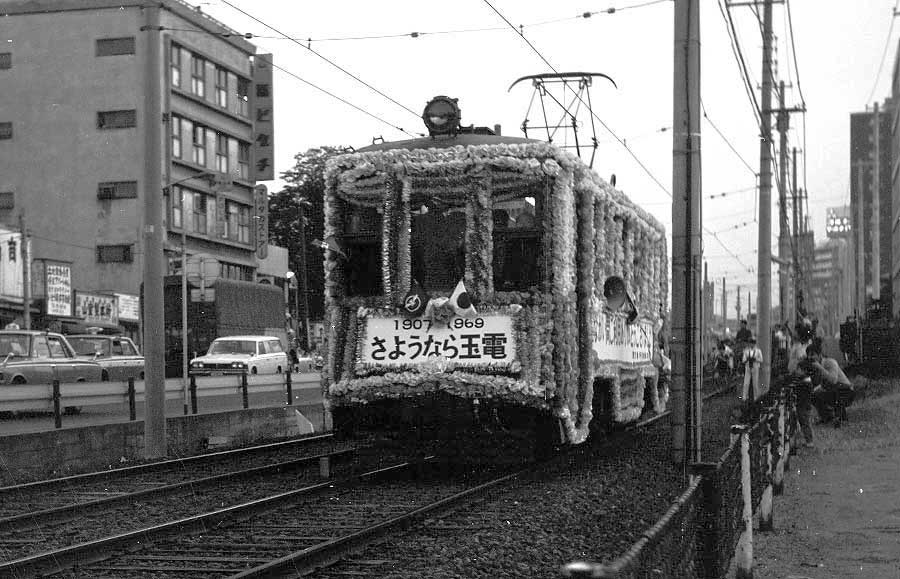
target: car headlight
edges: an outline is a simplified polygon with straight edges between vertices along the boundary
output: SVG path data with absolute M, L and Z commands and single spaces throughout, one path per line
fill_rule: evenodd
M 192 367 L 197 368 L 201 368 L 203 367 L 203 363 L 201 362 L 192 362 L 191 365 Z
M 246 366 L 243 363 L 239 362 L 234 362 L 230 365 L 234 368 L 242 368 Z

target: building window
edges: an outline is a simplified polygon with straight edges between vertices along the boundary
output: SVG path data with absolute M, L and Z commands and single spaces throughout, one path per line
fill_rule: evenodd
M 11 122 L 0 122 L 0 140 L 5 140 L 12 139 L 13 133 L 13 127 Z
M 201 234 L 208 234 L 208 222 L 207 218 L 208 202 L 208 196 L 202 193 L 196 192 L 193 195 L 192 231 Z
M 216 170 L 221 173 L 229 174 L 228 159 L 228 138 L 225 134 L 217 132 L 216 135 Z
M 239 142 L 239 157 L 238 161 L 239 165 L 239 175 L 241 179 L 249 180 L 250 152 L 250 145 L 247 143 Z
M 227 87 L 228 73 L 226 69 L 220 67 L 216 67 L 216 101 L 219 106 L 226 108 L 228 104 L 227 99 L 228 94 Z
M 236 103 L 235 113 L 245 117 L 249 117 L 249 103 L 250 81 L 242 77 L 238 77 L 236 94 L 237 98 Z
M 130 37 L 99 39 L 96 42 L 96 56 L 101 57 L 105 56 L 124 55 L 131 55 L 135 54 L 135 37 Z
M 226 201 L 226 238 L 243 243 L 250 243 L 250 210 L 249 206 L 239 204 L 231 201 Z
M 172 228 L 183 228 L 183 197 L 185 193 L 184 189 L 179 186 L 172 187 L 170 198 L 172 216 Z
M 204 166 L 206 165 L 206 128 L 200 125 L 194 125 L 193 130 L 193 144 L 192 159 L 194 163 Z
M 15 201 L 14 192 L 0 192 L 0 210 L 5 210 L 14 209 L 15 205 Z
M 130 128 L 136 127 L 136 110 L 123 110 L 119 111 L 104 111 L 98 112 L 98 128 L 103 129 Z
M 137 198 L 137 181 L 120 181 L 118 182 L 101 182 L 98 186 L 98 199 L 114 199 Z
M 171 116 L 171 130 L 172 152 L 173 158 L 180 159 L 182 158 L 182 118 L 177 116 Z
M 133 253 L 131 244 L 120 244 L 118 245 L 97 245 L 97 263 L 133 263 Z
M 253 281 L 253 269 L 252 267 L 224 262 L 220 262 L 220 276 L 224 278 L 242 281 Z
M 11 56 L 11 52 L 0 52 L 0 69 L 10 69 L 12 65 Z
M 171 85 L 180 88 L 181 86 L 182 49 L 176 45 L 172 45 L 170 51 L 170 63 Z
M 196 55 L 192 54 L 191 57 L 191 92 L 196 95 L 201 97 L 205 97 L 205 78 L 206 60 Z

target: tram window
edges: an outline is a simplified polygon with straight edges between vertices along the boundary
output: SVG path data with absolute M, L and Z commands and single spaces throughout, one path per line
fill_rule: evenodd
M 381 240 L 382 218 L 377 208 L 354 205 L 345 205 L 346 209 L 342 244 L 348 256 L 346 268 L 347 291 L 349 296 L 373 296 L 383 294 L 382 274 L 381 269 L 382 261 L 381 256 L 382 244 Z
M 493 215 L 494 247 L 493 263 L 494 287 L 496 291 L 526 291 L 540 283 L 539 259 L 541 252 L 541 238 L 540 221 L 542 206 L 540 197 L 523 194 L 521 197 L 494 203 Z
M 466 223 L 465 212 L 461 207 L 448 210 L 432 209 L 423 214 L 413 214 L 411 221 L 410 253 L 412 277 L 427 291 L 451 291 L 465 275 L 465 239 Z

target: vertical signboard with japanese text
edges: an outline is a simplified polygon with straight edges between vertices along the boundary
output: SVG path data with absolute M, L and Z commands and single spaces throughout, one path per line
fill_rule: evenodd
M 252 180 L 257 181 L 274 180 L 273 91 L 272 54 L 260 54 L 255 56 L 253 70 L 252 112 L 253 128 L 253 163 Z
M 259 259 L 266 259 L 268 255 L 268 197 L 266 185 L 258 185 L 254 187 L 255 223 L 255 238 L 256 254 Z
M 56 264 L 47 262 L 45 272 L 46 304 L 46 314 L 57 316 L 72 316 L 72 297 L 71 274 L 71 266 L 67 264 Z

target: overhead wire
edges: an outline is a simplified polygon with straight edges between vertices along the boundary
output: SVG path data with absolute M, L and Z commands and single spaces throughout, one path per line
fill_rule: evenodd
M 891 44 L 892 33 L 898 9 L 900 5 L 900 0 L 898 0 L 893 9 L 887 36 L 885 40 L 885 44 L 880 61 L 871 90 L 865 102 L 867 103 L 871 102 L 878 84 L 887 54 Z
M 378 94 L 411 114 L 417 118 L 420 118 L 420 114 L 399 102 L 354 74 L 342 67 L 313 49 L 309 46 L 304 46 L 303 43 L 292 38 L 280 30 L 236 6 L 228 0 L 219 0 L 219 1 L 269 29 L 281 35 L 285 38 L 291 40 L 296 44 L 304 48 L 316 56 L 332 66 Z
M 754 169 L 736 149 L 730 141 L 721 131 L 708 115 L 704 102 L 701 96 L 700 102 L 703 115 L 716 132 L 725 142 L 731 150 L 749 170 L 754 176 L 758 178 L 758 174 Z

